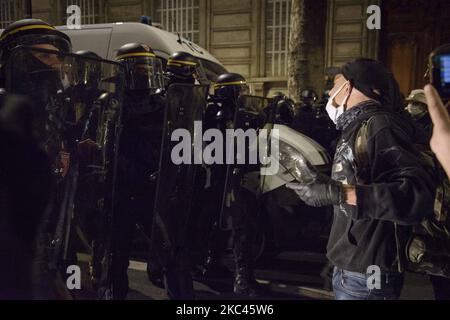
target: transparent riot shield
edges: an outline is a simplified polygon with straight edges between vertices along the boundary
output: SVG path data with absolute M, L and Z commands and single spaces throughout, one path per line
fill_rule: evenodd
M 153 262 L 164 266 L 186 253 L 188 242 L 188 230 L 197 175 L 202 163 L 202 133 L 201 126 L 206 105 L 206 98 L 208 90 L 208 85 L 172 84 L 167 91 L 165 108 L 165 116 L 155 204 L 153 215 L 153 223 L 151 239 L 150 258 Z
M 242 95 L 238 99 L 232 127 L 228 129 L 234 129 L 235 135 L 232 139 L 227 136 L 226 143 L 227 156 L 226 173 L 224 183 L 220 219 L 220 224 L 223 228 L 227 228 L 226 223 L 227 216 L 225 212 L 230 207 L 236 192 L 241 186 L 255 194 L 258 194 L 258 182 L 254 179 L 258 179 L 259 163 L 258 156 L 258 138 L 259 130 L 263 128 L 265 120 L 265 115 L 264 110 L 268 104 L 268 99 L 262 97 Z
M 6 90 L 10 93 L 27 96 L 33 101 L 34 115 L 33 120 L 35 135 L 47 154 L 53 174 L 53 190 L 37 248 L 40 262 L 37 279 L 47 287 L 49 282 L 56 282 L 57 296 L 67 295 L 67 288 L 64 279 L 67 275 L 67 267 L 78 263 L 76 251 L 84 251 L 90 255 L 97 279 L 101 278 L 104 283 L 109 283 L 109 268 L 111 260 L 111 246 L 114 192 L 115 188 L 116 160 L 119 144 L 120 120 L 124 78 L 122 68 L 119 64 L 107 60 L 86 58 L 78 55 L 31 47 L 20 47 L 12 52 L 6 65 Z
M 223 184 L 223 191 L 220 210 L 219 224 L 223 230 L 232 227 L 235 232 L 235 241 L 241 241 L 239 237 L 249 239 L 244 245 L 249 252 L 245 255 L 253 259 L 261 253 L 264 243 L 264 235 L 260 218 L 261 213 L 260 188 L 260 162 L 258 150 L 258 137 L 264 126 L 266 117 L 265 110 L 268 104 L 268 100 L 262 97 L 242 95 L 238 99 L 233 125 L 235 136 L 230 140 L 228 134 L 226 141 L 227 157 L 229 161 L 226 165 L 226 172 Z M 232 159 L 229 150 L 234 150 Z M 241 236 L 237 230 L 244 230 Z

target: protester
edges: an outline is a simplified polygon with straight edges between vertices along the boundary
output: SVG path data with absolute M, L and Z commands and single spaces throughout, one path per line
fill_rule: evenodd
M 414 129 L 412 123 L 400 115 L 401 103 L 398 85 L 393 77 L 379 61 L 360 58 L 345 64 L 335 77 L 327 108 L 330 117 L 342 133 L 335 155 L 331 178 L 317 172 L 312 182 L 305 184 L 295 183 L 288 185 L 295 190 L 301 199 L 311 206 L 334 205 L 334 220 L 327 248 L 327 257 L 335 265 L 333 284 L 336 299 L 347 300 L 374 299 L 398 299 L 403 285 L 404 269 L 402 262 L 404 246 L 402 235 L 410 232 L 411 226 L 419 223 L 433 208 L 435 187 L 431 168 L 424 162 L 415 146 Z M 373 268 L 379 269 L 381 285 L 377 287 L 368 287 L 368 281 Z

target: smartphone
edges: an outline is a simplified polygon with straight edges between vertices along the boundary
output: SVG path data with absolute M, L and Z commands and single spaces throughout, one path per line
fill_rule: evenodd
M 439 47 L 430 54 L 429 59 L 430 77 L 431 83 L 436 89 L 440 95 L 443 100 L 450 100 L 450 44 L 446 44 Z

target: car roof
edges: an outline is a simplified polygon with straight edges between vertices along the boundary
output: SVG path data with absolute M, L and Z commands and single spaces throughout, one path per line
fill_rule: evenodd
M 129 22 L 118 22 L 114 23 L 82 25 L 80 30 L 93 29 L 112 29 L 115 36 L 120 36 L 122 34 L 125 39 L 131 39 L 130 42 L 136 41 L 137 43 L 141 39 L 145 39 L 147 44 L 155 51 L 159 51 L 163 57 L 167 59 L 169 55 L 177 51 L 185 51 L 199 58 L 211 61 L 222 66 L 220 62 L 206 50 L 187 39 L 159 28 L 141 23 Z M 64 32 L 76 32 L 76 30 L 70 29 L 66 26 L 57 26 L 56 28 Z

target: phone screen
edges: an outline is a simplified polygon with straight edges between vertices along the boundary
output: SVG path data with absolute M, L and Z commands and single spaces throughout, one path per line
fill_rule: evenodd
M 446 55 L 444 55 L 440 56 L 440 73 L 441 85 L 444 86 L 450 85 L 450 54 Z
M 450 99 L 450 53 L 445 52 L 447 53 L 437 54 L 432 58 L 433 64 L 431 82 L 436 88 L 440 95 L 444 99 Z

